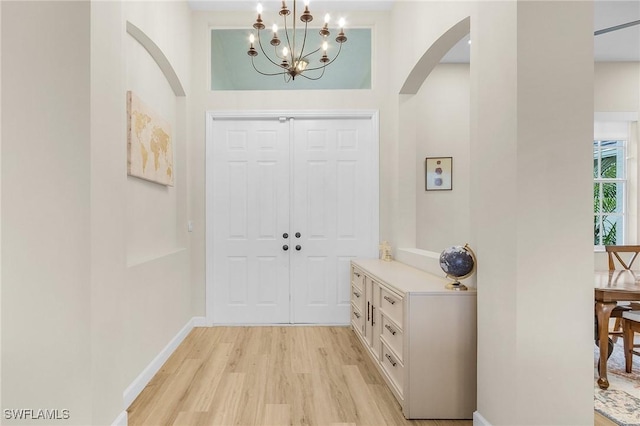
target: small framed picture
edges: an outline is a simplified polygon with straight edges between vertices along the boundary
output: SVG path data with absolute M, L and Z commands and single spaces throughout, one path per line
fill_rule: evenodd
M 425 187 L 426 191 L 448 190 L 452 190 L 452 157 L 427 157 L 425 163 Z

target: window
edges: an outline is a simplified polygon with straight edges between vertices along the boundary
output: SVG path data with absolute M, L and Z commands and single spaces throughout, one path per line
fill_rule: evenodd
M 348 28 L 346 34 L 348 41 L 343 44 L 341 53 L 336 62 L 326 68 L 325 75 L 315 82 L 302 77 L 286 84 L 284 76 L 264 76 L 257 73 L 251 63 L 251 58 L 246 54 L 249 47 L 249 31 L 245 29 L 211 29 L 210 86 L 212 90 L 329 90 L 352 89 L 372 89 L 372 28 Z M 255 46 L 259 53 L 255 60 L 256 66 L 265 72 L 277 72 L 278 68 L 268 61 L 258 45 Z M 328 53 L 331 58 L 337 53 L 336 43 L 330 44 Z M 273 47 L 263 40 L 265 50 L 272 54 Z M 269 30 L 265 30 L 267 39 L 271 34 Z M 299 39 L 303 39 L 303 33 L 299 32 Z M 311 28 L 311 32 L 318 33 Z
M 593 146 L 594 196 L 594 246 L 624 244 L 625 226 L 625 204 L 627 187 L 626 158 L 626 140 L 594 140 Z

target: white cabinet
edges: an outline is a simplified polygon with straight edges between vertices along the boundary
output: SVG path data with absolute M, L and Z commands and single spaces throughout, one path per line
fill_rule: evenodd
M 400 404 L 406 419 L 471 419 L 476 406 L 476 290 L 461 292 L 445 289 L 446 280 L 398 262 L 386 262 L 375 259 L 360 259 L 351 261 L 352 323 L 354 330 Z

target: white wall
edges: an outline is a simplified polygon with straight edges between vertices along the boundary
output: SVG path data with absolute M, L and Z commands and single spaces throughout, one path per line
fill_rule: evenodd
M 380 111 L 380 139 L 381 161 L 381 198 L 386 199 L 392 183 L 389 171 L 392 167 L 392 159 L 390 153 L 394 148 L 396 140 L 391 127 L 388 85 L 389 20 L 386 12 L 357 12 L 346 17 L 351 27 L 373 27 L 372 90 L 278 91 L 209 91 L 210 28 L 246 28 L 252 24 L 253 14 L 228 12 L 197 12 L 193 14 L 192 36 L 192 70 L 193 94 L 190 114 L 194 119 L 191 129 L 193 140 L 190 155 L 192 177 L 194 230 L 192 244 L 192 279 L 194 287 L 194 303 L 199 314 L 204 316 L 205 286 L 204 228 L 205 214 L 205 132 L 204 119 L 206 111 L 269 110 L 341 110 L 374 109 Z M 390 202 L 381 203 L 380 239 L 387 239 L 390 234 Z
M 471 37 L 474 42 L 471 61 L 472 113 L 472 216 L 478 254 L 479 389 L 478 410 L 491 424 L 591 424 L 593 420 L 593 337 L 592 240 L 586 231 L 591 225 L 592 185 L 592 157 L 590 151 L 580 149 L 592 134 L 593 98 L 593 41 L 591 36 L 593 12 L 590 2 L 499 2 L 480 6 Z M 565 329 L 572 329 L 572 339 L 566 339 Z M 565 247 L 560 257 L 552 255 Z M 497 170 L 501 179 L 496 183 Z
M 177 216 L 178 211 L 176 198 L 180 183 L 185 183 L 183 165 L 178 161 L 185 158 L 182 152 L 176 152 L 173 159 L 176 163 L 175 172 L 183 172 L 182 179 L 177 181 L 174 187 L 160 185 L 134 177 L 127 177 L 127 265 L 135 265 L 182 248 L 178 241 Z M 165 76 L 152 57 L 140 43 L 131 36 L 127 36 L 124 41 L 126 54 L 126 89 L 132 91 L 146 105 L 151 106 L 158 115 L 168 121 L 172 131 L 171 136 L 175 151 L 185 147 L 184 140 L 178 140 L 176 131 L 177 99 Z
M 2 329 L 2 261 L 1 263 L 2 255 L 2 232 L 1 234 L 2 226 L 2 192 L 1 188 L 2 186 L 0 183 L 0 332 Z M 2 58 L 0 54 L 0 178 L 2 175 L 2 129 L 2 87 Z M 0 46 L 2 46 L 2 3 L 0 3 Z M 2 340 L 0 334 L 0 379 L 2 376 Z M 0 407 L 2 407 L 2 387 L 0 384 Z
M 39 408 L 70 410 L 70 419 L 55 423 L 85 425 L 91 422 L 90 269 L 90 167 L 89 62 L 90 52 L 89 3 L 71 2 L 2 2 L 2 317 L 2 409 Z M 5 419 L 5 424 L 16 423 Z
M 409 114 L 420 116 L 415 122 L 416 156 L 416 248 L 438 252 L 445 246 L 468 241 L 470 232 L 469 211 L 469 121 L 469 66 L 464 64 L 440 64 L 432 72 L 414 98 L 402 104 L 402 116 L 405 120 Z M 610 63 L 596 62 L 594 70 L 594 109 L 596 113 L 624 113 L 640 111 L 640 62 L 622 62 Z M 450 193 L 429 193 L 424 190 L 424 158 L 430 155 L 445 155 L 454 157 L 454 180 L 455 190 Z M 635 122 L 630 125 L 631 146 L 628 155 L 629 190 L 632 194 L 638 190 L 637 173 L 640 159 L 637 154 L 637 145 L 640 138 L 640 126 Z M 630 197 L 627 206 L 629 214 L 627 243 L 634 244 L 640 240 L 636 217 L 640 207 L 638 197 Z M 607 269 L 607 255 L 602 252 L 594 252 L 595 269 Z
M 157 44 L 174 68 L 188 95 L 190 87 L 190 41 L 189 32 L 190 12 L 185 2 L 93 2 L 91 21 L 92 116 L 93 120 L 91 144 L 92 150 L 92 322 L 93 424 L 110 423 L 123 408 L 122 392 L 193 316 L 189 267 L 189 235 L 187 231 L 188 201 L 188 143 L 186 98 L 176 98 L 158 67 L 146 51 L 125 30 L 126 21 L 133 23 Z M 126 90 L 132 90 L 171 123 L 174 149 L 175 187 L 167 187 L 126 176 Z
M 189 206 L 187 158 L 188 136 L 187 100 L 173 97 L 155 64 L 124 30 L 127 19 L 140 28 L 159 46 L 174 67 L 187 93 L 190 87 L 190 13 L 186 2 L 2 2 L 2 230 L 2 260 L 2 408 L 69 409 L 71 418 L 59 424 L 111 424 L 123 410 L 123 392 L 193 316 L 189 264 L 189 236 L 186 229 Z M 168 188 L 127 177 L 126 92 L 130 88 L 172 122 L 174 141 L 175 187 Z
M 594 108 L 596 112 L 626 112 L 633 111 L 638 112 L 640 103 L 640 63 L 636 62 L 595 62 L 594 87 Z
M 626 113 L 631 112 L 640 113 L 640 62 L 623 62 L 601 63 L 595 63 L 594 84 L 594 108 L 596 113 Z M 630 125 L 630 145 L 628 170 L 631 174 L 628 177 L 630 181 L 629 192 L 637 194 L 638 189 L 638 171 L 640 167 L 640 159 L 637 154 L 640 141 L 640 128 L 637 121 Z M 640 242 L 640 228 L 638 224 L 637 212 L 640 211 L 640 197 L 636 196 L 628 199 L 629 219 L 631 227 L 626 244 L 636 244 Z M 600 270 L 608 268 L 606 252 L 594 252 L 595 268 Z
M 439 64 L 434 69 L 415 96 L 416 134 L 416 248 L 440 253 L 444 248 L 455 245 L 463 245 L 471 240 L 470 195 L 470 145 L 470 103 L 469 64 Z M 425 157 L 453 157 L 453 191 L 425 191 Z M 403 107 L 401 114 L 407 113 Z
M 425 96 L 397 95 L 405 80 L 415 65 L 431 45 L 444 33 L 459 22 L 470 15 L 473 2 L 438 2 L 402 1 L 395 4 L 392 12 L 391 55 L 392 69 L 389 88 L 394 108 L 389 118 L 394 126 L 396 137 L 393 168 L 390 172 L 395 184 L 392 188 L 389 201 L 392 206 L 392 227 L 394 238 L 394 247 L 415 248 L 417 235 L 417 205 L 416 192 L 425 185 L 417 181 L 417 167 L 418 139 L 422 145 L 422 136 L 417 132 L 424 130 L 417 127 L 424 117 L 420 116 L 418 105 Z M 430 89 L 421 88 L 421 93 Z M 421 197 L 421 203 L 425 197 Z
M 478 254 L 478 388 L 478 411 L 491 424 L 588 424 L 593 422 L 592 339 L 593 298 L 591 285 L 592 247 L 589 234 L 583 231 L 591 226 L 591 161 L 589 151 L 579 151 L 579 144 L 591 138 L 593 109 L 592 74 L 592 6 L 587 2 L 485 2 L 473 4 L 434 2 L 400 2 L 394 8 L 393 63 L 400 65 L 393 81 L 400 84 L 410 67 L 435 40 L 435 36 L 470 14 L 472 27 L 470 193 L 472 245 Z M 405 224 L 414 223 L 420 193 L 416 155 L 422 137 L 417 129 L 424 113 L 419 107 L 419 94 L 414 97 L 400 96 L 397 198 L 399 202 L 393 222 Z M 395 234 L 395 241 L 410 245 L 416 230 L 406 225 Z M 570 244 L 572 253 L 553 258 L 551 251 Z M 573 341 L 566 341 L 565 326 L 575 331 Z M 566 264 L 586 266 L 582 269 L 567 269 Z M 572 313 L 567 325 L 567 308 Z M 447 228 L 439 222 L 432 226 Z

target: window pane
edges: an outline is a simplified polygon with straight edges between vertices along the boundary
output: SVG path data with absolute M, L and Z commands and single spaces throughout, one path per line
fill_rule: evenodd
M 605 178 L 619 178 L 623 179 L 625 176 L 625 166 L 624 141 L 599 141 L 600 171 L 600 177 Z M 594 171 L 594 174 L 597 178 L 597 172 Z
M 593 174 L 594 178 L 599 178 L 600 176 L 600 161 L 599 163 L 600 157 L 600 141 L 594 141 L 594 155 L 593 170 Z
M 601 245 L 624 244 L 624 208 L 626 193 L 626 140 L 594 140 L 593 145 L 594 206 L 594 245 Z
M 622 194 L 622 183 L 602 183 L 602 193 L 601 208 L 603 213 L 622 213 L 622 201 L 623 203 Z
M 315 78 L 322 74 L 321 70 L 312 70 L 320 66 L 321 48 L 322 39 L 318 33 L 319 28 L 310 28 L 305 44 L 305 54 L 318 49 L 317 53 L 308 57 L 309 61 L 307 72 L 293 81 L 286 83 L 284 75 L 272 76 L 261 75 L 253 68 L 251 58 L 247 53 L 250 45 L 249 34 L 254 32 L 248 19 L 246 29 L 211 29 L 211 90 L 294 90 L 371 89 L 371 64 L 372 50 L 371 46 L 372 30 L 367 28 L 349 28 L 345 30 L 348 41 L 342 45 L 342 50 L 336 61 L 326 67 L 324 75 L 316 82 L 303 77 Z M 279 64 L 281 59 L 275 57 L 275 48 L 269 44 L 273 33 L 268 28 L 262 32 L 264 53 L 256 39 L 254 46 L 259 54 L 254 58 L 256 67 L 266 73 L 282 73 L 282 68 L 270 62 L 265 56 L 266 52 Z M 330 28 L 332 35 L 328 41 L 327 55 L 333 60 L 338 53 L 340 46 L 335 42 L 336 28 Z M 283 26 L 279 35 L 281 43 L 278 49 L 278 55 L 287 42 Z M 304 32 L 298 29 L 296 38 L 299 46 L 304 38 Z M 292 43 L 293 31 L 290 31 Z
M 619 216 L 614 216 L 611 215 L 607 216 L 603 216 L 602 225 L 602 245 L 614 245 L 623 243 L 618 239 L 622 234 L 622 218 Z

